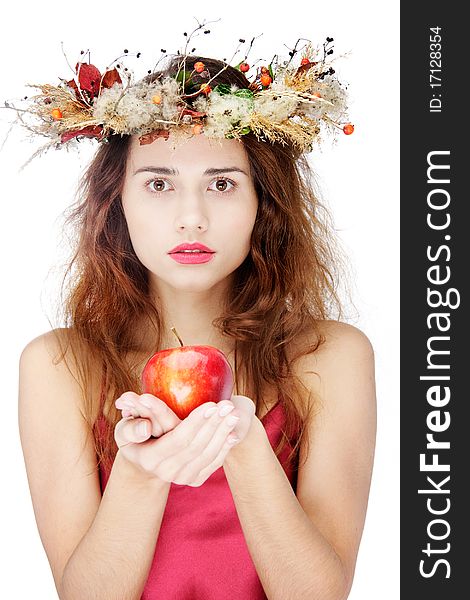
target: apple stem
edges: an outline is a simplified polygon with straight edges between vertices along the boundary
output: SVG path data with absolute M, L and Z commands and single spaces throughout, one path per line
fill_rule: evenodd
M 178 340 L 182 348 L 184 345 L 183 343 L 177 332 L 175 327 L 171 327 L 171 330 L 175 336 Z

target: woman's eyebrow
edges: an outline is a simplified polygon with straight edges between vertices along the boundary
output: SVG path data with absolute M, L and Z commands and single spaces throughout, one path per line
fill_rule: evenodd
M 164 167 L 152 166 L 146 166 L 138 169 L 134 172 L 134 176 L 135 175 L 141 172 L 151 172 L 156 174 L 167 175 L 179 175 L 179 171 L 176 169 Z M 230 167 L 216 168 L 209 168 L 204 171 L 203 175 L 211 176 L 220 174 L 224 173 L 235 172 L 239 172 L 247 176 L 248 176 L 246 172 L 242 169 L 235 166 Z

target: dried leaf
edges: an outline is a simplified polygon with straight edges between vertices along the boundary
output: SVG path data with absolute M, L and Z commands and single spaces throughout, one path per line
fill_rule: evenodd
M 77 63 L 76 67 L 80 88 L 90 93 L 94 97 L 98 96 L 100 85 L 101 77 L 101 73 L 94 65 L 86 63 Z
M 294 76 L 294 78 L 295 78 L 308 71 L 319 63 L 315 62 L 309 62 L 307 63 L 299 66 Z
M 67 86 L 73 89 L 75 92 L 77 99 L 81 100 L 80 93 L 77 85 L 74 79 L 71 80 L 66 82 Z
M 119 73 L 115 67 L 114 69 L 110 70 L 107 71 L 104 76 L 101 83 L 102 87 L 109 88 L 110 88 L 116 83 L 122 83 L 121 77 L 120 77 Z
M 64 132 L 61 136 L 61 142 L 64 143 L 78 136 L 83 137 L 96 138 L 100 141 L 103 136 L 103 130 L 102 126 L 98 125 L 94 125 L 92 126 L 88 126 L 84 128 L 76 130 Z
M 188 115 L 194 118 L 198 118 L 205 117 L 207 113 L 203 112 L 196 111 L 186 108 L 185 108 L 181 111 L 180 116 L 180 118 L 186 115 Z
M 140 145 L 146 145 L 151 143 L 157 139 L 158 137 L 162 137 L 167 140 L 169 138 L 170 132 L 164 129 L 158 129 L 160 130 L 155 130 L 150 133 L 143 135 L 139 137 L 139 141 Z

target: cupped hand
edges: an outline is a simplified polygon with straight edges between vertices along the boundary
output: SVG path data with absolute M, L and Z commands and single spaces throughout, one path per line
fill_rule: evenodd
M 116 403 L 117 408 L 123 410 L 127 416 L 117 423 L 115 430 L 115 439 L 121 453 L 132 463 L 141 470 L 164 481 L 197 487 L 203 484 L 214 471 L 221 467 L 229 450 L 233 445 L 231 432 L 237 428 L 235 443 L 239 440 L 238 435 L 246 435 L 251 421 L 250 408 L 246 401 L 253 403 L 247 398 L 243 401 L 236 399 L 234 403 L 227 401 L 222 401 L 217 404 L 210 402 L 202 404 L 195 409 L 182 421 L 161 400 L 150 394 L 137 395 L 127 391 Z M 143 424 L 147 431 L 141 433 L 137 428 Z M 236 401 L 238 410 L 243 416 L 234 415 Z M 153 435 L 158 439 L 149 439 Z M 129 418 L 130 411 L 133 418 Z
M 175 428 L 181 420 L 167 405 L 167 404 L 154 395 L 147 393 L 140 395 L 133 392 L 125 392 L 115 403 L 116 407 L 121 410 L 123 417 L 128 417 L 148 419 L 150 423 L 151 430 L 150 437 L 158 437 Z M 232 415 L 241 418 L 233 430 L 232 435 L 234 439 L 234 443 L 238 443 L 244 439 L 250 428 L 253 417 L 255 413 L 255 406 L 253 402 L 249 397 L 241 395 L 232 395 L 229 402 L 229 406 L 234 405 Z M 208 407 L 215 407 L 216 403 L 206 403 Z

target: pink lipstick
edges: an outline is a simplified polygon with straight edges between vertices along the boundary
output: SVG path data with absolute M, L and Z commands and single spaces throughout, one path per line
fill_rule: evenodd
M 168 252 L 169 256 L 177 262 L 181 264 L 197 264 L 209 262 L 215 253 L 213 250 L 200 243 L 196 242 L 197 243 L 184 243 L 177 246 Z

